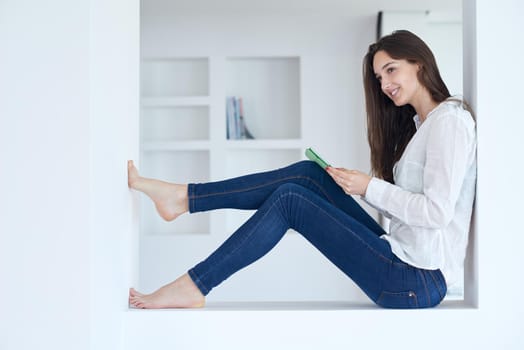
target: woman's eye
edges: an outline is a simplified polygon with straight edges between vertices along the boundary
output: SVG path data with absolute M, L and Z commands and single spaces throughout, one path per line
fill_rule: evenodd
M 392 73 L 395 69 L 396 68 L 390 67 L 387 69 L 387 73 Z

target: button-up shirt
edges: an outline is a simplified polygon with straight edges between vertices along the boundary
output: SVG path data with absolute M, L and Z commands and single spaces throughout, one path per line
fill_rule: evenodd
M 417 130 L 393 170 L 394 184 L 375 178 L 370 181 L 364 199 L 391 220 L 388 234 L 381 236 L 390 243 L 393 253 L 403 261 L 419 268 L 441 270 L 449 287 L 463 280 L 463 269 L 475 192 L 476 172 L 476 134 L 475 123 L 470 113 L 463 108 L 461 102 L 446 100 L 429 113 L 425 121 L 421 123 L 417 114 L 414 118 Z

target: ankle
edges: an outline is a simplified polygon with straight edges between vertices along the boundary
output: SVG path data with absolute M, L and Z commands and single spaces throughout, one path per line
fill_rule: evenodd
M 184 185 L 178 185 L 180 186 L 178 190 L 179 196 L 179 202 L 181 206 L 181 207 L 184 211 L 184 213 L 187 212 L 189 212 L 189 206 L 188 189 L 188 185 L 186 184 L 182 184 Z
M 186 273 L 180 277 L 179 281 L 182 287 L 185 290 L 196 297 L 201 298 L 205 298 L 204 294 L 203 294 L 188 273 Z

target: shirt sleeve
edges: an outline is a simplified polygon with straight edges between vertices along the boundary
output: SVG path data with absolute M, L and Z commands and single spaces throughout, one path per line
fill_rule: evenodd
M 473 159 L 475 139 L 474 133 L 460 117 L 451 113 L 438 117 L 432 124 L 427 141 L 425 162 L 423 172 L 423 193 L 414 193 L 385 181 L 375 178 L 370 181 L 365 196 L 366 200 L 374 206 L 386 211 L 408 225 L 436 229 L 446 227 L 454 217 L 455 207 L 464 179 Z
M 361 196 L 360 198 L 365 202 L 376 210 L 381 214 L 387 218 L 391 220 L 392 216 L 390 213 L 383 209 L 375 205 L 369 201 L 367 200 L 365 196 Z M 373 178 L 371 179 L 375 179 L 377 178 Z

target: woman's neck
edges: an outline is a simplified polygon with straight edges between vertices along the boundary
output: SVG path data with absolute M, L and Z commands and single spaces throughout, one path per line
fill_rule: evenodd
M 429 92 L 425 91 L 425 93 L 421 94 L 417 100 L 412 102 L 411 104 L 419 117 L 421 123 L 425 121 L 429 113 L 438 106 L 439 103 L 435 102 L 432 98 Z

